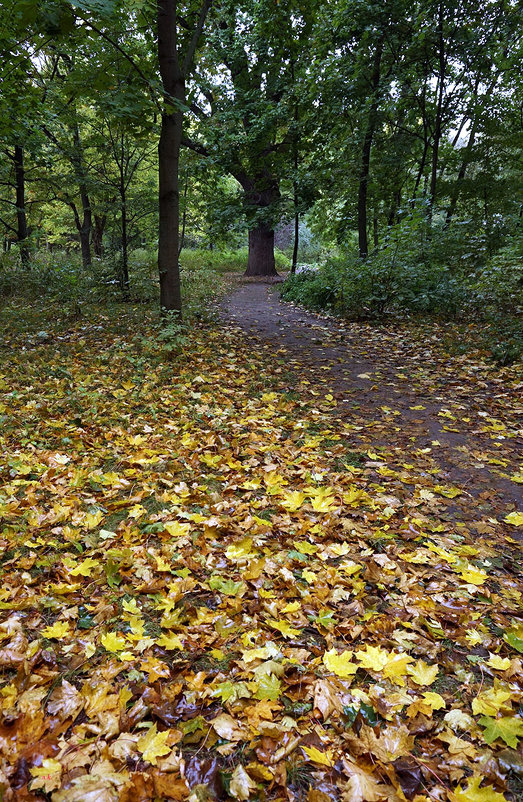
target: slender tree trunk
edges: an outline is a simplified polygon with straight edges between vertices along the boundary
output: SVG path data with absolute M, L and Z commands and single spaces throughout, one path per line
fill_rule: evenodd
M 106 215 L 101 216 L 94 214 L 94 224 L 92 234 L 92 241 L 94 253 L 97 258 L 101 258 L 103 255 L 103 235 L 106 223 Z
M 358 214 L 358 232 L 359 254 L 361 258 L 366 258 L 368 254 L 367 215 L 367 206 L 368 186 L 370 174 L 370 157 L 377 118 L 378 100 L 378 90 L 380 81 L 381 61 L 383 50 L 383 40 L 380 40 L 377 44 L 374 56 L 371 80 L 372 97 L 361 155 L 357 210 Z
M 299 247 L 299 214 L 296 212 L 294 220 L 294 240 L 292 260 L 291 271 L 291 275 L 296 273 L 298 253 Z
M 16 186 L 17 237 L 17 241 L 19 245 L 20 255 L 22 266 L 26 269 L 30 270 L 30 255 L 27 241 L 28 231 L 25 204 L 25 173 L 23 147 L 16 145 L 14 151 L 15 182 Z
M 187 205 L 188 183 L 188 170 L 186 170 L 184 180 L 184 187 L 183 198 L 184 202 L 183 207 L 182 221 L 182 225 L 178 253 L 178 257 L 180 257 L 182 251 L 185 243 L 185 236 L 187 216 Z
M 443 3 L 440 1 L 438 13 L 438 20 L 439 64 L 436 111 L 432 150 L 432 157 L 428 212 L 429 220 L 432 220 L 432 213 L 436 199 L 438 167 L 439 148 L 442 134 L 442 114 L 445 80 L 446 66 L 445 45 L 443 32 L 444 22 L 444 14 Z
M 299 244 L 299 236 L 298 185 L 298 170 L 299 164 L 298 141 L 298 130 L 299 113 L 297 101 L 294 102 L 294 118 L 295 128 L 293 140 L 293 154 L 294 170 L 293 191 L 294 213 L 294 240 L 291 269 L 292 276 L 296 273 Z M 293 85 L 295 85 L 295 79 L 294 60 L 291 58 L 291 74 Z
M 120 281 L 122 294 L 125 301 L 129 301 L 129 280 L 128 257 L 128 231 L 127 220 L 126 193 L 125 184 L 122 179 L 120 186 L 121 212 L 121 249 L 122 259 Z
M 374 213 L 373 222 L 373 239 L 374 249 L 377 250 L 379 246 L 378 227 L 378 218 L 376 212 Z
M 83 161 L 83 152 L 78 124 L 75 118 L 73 128 L 74 153 L 72 159 L 73 164 L 76 175 L 82 208 L 82 223 L 78 230 L 80 238 L 83 268 L 90 268 L 92 263 L 91 252 L 91 246 L 92 214 Z
M 247 269 L 244 276 L 273 276 L 278 275 L 275 267 L 274 246 L 274 230 L 267 226 L 262 224 L 257 227 L 249 231 L 249 251 Z
M 79 229 L 79 234 L 81 246 L 82 262 L 84 268 L 89 268 L 92 263 L 90 241 L 90 232 L 91 228 L 90 223 L 86 218 L 84 210 L 83 222 L 80 225 Z
M 160 285 L 160 305 L 163 310 L 182 312 L 179 264 L 179 164 L 183 119 L 181 110 L 169 108 L 162 113 L 161 130 L 158 149 L 159 157 L 159 239 L 158 262 Z M 159 65 L 163 88 L 168 97 L 183 103 L 185 99 L 185 82 L 179 62 L 177 46 L 177 0 L 158 0 L 157 11 Z

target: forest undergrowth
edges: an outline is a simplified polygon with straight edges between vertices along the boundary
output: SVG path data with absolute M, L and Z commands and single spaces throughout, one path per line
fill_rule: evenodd
M 106 802 L 149 800 L 291 800 L 361 802 L 504 802 L 522 798 L 521 693 L 523 638 L 518 532 L 523 524 L 523 508 L 486 513 L 465 486 L 448 485 L 427 464 L 426 454 L 411 450 L 400 468 L 387 466 L 387 447 L 358 450 L 350 420 L 337 416 L 337 399 L 322 386 L 319 393 L 313 373 L 294 373 L 278 347 L 254 343 L 236 329 L 202 322 L 171 343 L 158 339 L 158 325 L 146 306 L 117 305 L 57 324 L 9 319 L 0 351 L 0 529 L 2 556 L 0 647 L 0 787 L 3 801 Z M 500 367 L 507 392 L 513 389 L 514 408 L 492 409 L 483 421 L 491 445 L 485 458 L 497 459 L 502 439 L 516 437 L 517 369 Z M 463 522 L 448 513 L 456 497 L 474 513 Z M 420 356 L 430 368 L 429 350 L 439 345 L 420 341 Z M 523 482 L 522 466 L 508 476 L 517 487 Z

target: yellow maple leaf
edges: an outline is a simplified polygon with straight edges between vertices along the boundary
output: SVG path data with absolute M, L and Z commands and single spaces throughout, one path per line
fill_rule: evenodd
M 330 651 L 324 653 L 323 658 L 323 662 L 327 669 L 341 678 L 347 678 L 356 673 L 358 666 L 351 662 L 353 651 L 345 651 L 338 655 L 335 649 L 331 649 Z
M 430 562 L 429 556 L 425 553 L 420 551 L 410 553 L 404 552 L 399 555 L 400 559 L 406 562 L 416 564 L 426 564 Z
M 523 526 L 523 512 L 514 511 L 509 514 L 505 516 L 504 521 L 516 527 Z
M 496 792 L 492 785 L 480 787 L 483 777 L 479 775 L 475 775 L 467 780 L 467 785 L 464 789 L 461 783 L 454 792 L 450 792 L 449 795 L 451 802 L 506 802 L 506 798 L 503 793 Z
M 434 710 L 438 710 L 446 707 L 446 703 L 445 700 L 439 693 L 431 691 L 423 693 L 423 700 Z
M 512 475 L 511 478 L 512 481 L 519 484 L 523 484 L 523 470 Z
M 439 670 L 438 665 L 430 665 L 422 660 L 418 660 L 414 666 L 408 666 L 407 671 L 415 683 L 422 686 L 425 685 L 431 685 L 435 680 Z
M 303 746 L 302 748 L 306 755 L 314 762 L 325 766 L 332 767 L 334 764 L 331 750 L 321 751 L 314 746 L 310 747 Z
M 302 572 L 302 576 L 309 584 L 313 584 L 316 580 L 317 578 L 316 574 L 308 569 L 303 569 Z
M 307 498 L 306 494 L 300 491 L 291 491 L 284 493 L 282 498 L 279 503 L 285 509 L 289 512 L 294 512 L 300 508 L 306 500 Z
M 157 565 L 157 570 L 160 572 L 171 572 L 172 566 L 166 561 L 162 555 L 156 554 L 154 557 L 156 561 Z
M 497 679 L 493 687 L 479 693 L 477 697 L 472 702 L 472 710 L 475 715 L 482 714 L 495 717 L 499 710 L 511 710 L 511 704 L 506 704 L 510 699 L 511 695 L 510 691 L 500 686 Z
M 466 630 L 465 638 L 471 646 L 475 646 L 481 643 L 483 639 L 482 635 L 477 630 L 473 629 Z
M 128 645 L 124 637 L 113 632 L 102 634 L 101 638 L 101 642 L 106 650 L 112 653 L 116 653 L 121 651 Z
M 335 498 L 331 497 L 317 497 L 312 499 L 311 500 L 311 504 L 314 511 L 324 513 L 330 512 L 332 510 L 336 507 L 336 502 Z
M 392 679 L 401 686 L 405 685 L 403 678 L 406 674 L 408 664 L 414 661 L 414 658 L 407 654 L 395 654 L 393 653 L 384 668 L 384 677 Z
M 177 521 L 168 521 L 163 524 L 165 530 L 173 537 L 179 537 L 188 535 L 190 530 L 190 524 L 185 523 L 181 523 Z
M 70 571 L 70 575 L 73 576 L 81 575 L 87 577 L 91 575 L 93 568 L 99 565 L 99 561 L 95 559 L 88 557 Z
M 343 494 L 342 498 L 344 503 L 348 506 L 355 507 L 360 505 L 363 501 L 367 501 L 369 497 L 367 492 L 356 486 L 350 486 L 348 491 Z
M 60 762 L 54 759 L 50 758 L 51 759 L 44 759 L 41 766 L 30 768 L 30 772 L 33 777 L 39 777 L 44 776 L 49 774 L 60 773 L 61 775 L 62 767 Z
M 504 671 L 510 668 L 511 662 L 510 658 L 506 657 L 504 658 L 499 655 L 494 654 L 489 652 L 489 660 L 485 663 L 489 666 L 495 669 Z
M 359 661 L 362 667 L 372 670 L 379 671 L 383 670 L 389 661 L 391 656 L 389 652 L 378 647 L 367 645 L 365 650 L 358 650 L 355 654 L 356 659 Z
M 438 485 L 432 489 L 437 493 L 451 499 L 456 497 L 462 494 L 462 490 L 458 488 L 454 487 L 449 487 Z
M 294 541 L 293 545 L 298 552 L 305 554 L 311 554 L 309 555 L 315 554 L 318 550 L 318 546 L 307 541 Z
M 271 626 L 271 627 L 280 631 L 283 636 L 287 638 L 292 638 L 296 637 L 300 634 L 301 630 L 293 628 L 287 621 L 280 621 L 271 619 L 266 622 Z
M 62 622 L 56 621 L 53 625 L 45 628 L 41 633 L 42 636 L 48 639 L 56 639 L 58 640 L 71 634 L 69 622 Z
M 251 537 L 246 537 L 238 542 L 230 545 L 225 552 L 228 559 L 235 562 L 245 561 L 245 559 L 252 555 L 252 549 L 253 541 Z
M 62 770 L 62 766 L 60 762 L 51 758 L 47 758 L 42 761 L 42 765 L 31 768 L 30 772 L 33 778 L 30 785 L 31 791 L 42 788 L 49 793 L 60 786 Z
M 301 602 L 297 601 L 294 601 L 289 603 L 282 608 L 281 613 L 285 614 L 288 613 L 292 613 L 298 611 L 301 607 Z
M 179 635 L 176 634 L 169 631 L 170 632 L 164 633 L 155 641 L 157 645 L 166 649 L 167 650 L 183 649 L 183 644 L 181 640 Z
M 90 642 L 89 642 L 85 644 L 84 653 L 88 659 L 93 656 L 96 651 L 96 647 L 94 643 Z
M 137 742 L 137 748 L 142 754 L 143 759 L 153 765 L 156 765 L 158 757 L 165 756 L 171 751 L 171 747 L 166 744 L 171 735 L 169 730 L 159 733 L 155 722 L 149 729 L 146 734 L 141 737 Z
M 487 572 L 483 570 L 472 565 L 468 565 L 460 569 L 460 575 L 463 580 L 469 584 L 479 586 L 483 584 L 487 578 Z
M 80 525 L 90 530 L 96 528 L 100 523 L 104 517 L 104 513 L 100 511 L 95 512 L 97 513 L 87 513 L 83 519 Z

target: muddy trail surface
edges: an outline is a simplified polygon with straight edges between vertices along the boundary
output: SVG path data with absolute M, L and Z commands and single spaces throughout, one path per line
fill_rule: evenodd
M 316 392 L 322 411 L 327 406 L 331 423 L 334 416 L 342 427 L 350 462 L 375 462 L 383 474 L 393 470 L 407 487 L 410 479 L 401 474 L 414 468 L 419 479 L 430 480 L 439 489 L 435 494 L 427 489 L 427 500 L 445 504 L 444 517 L 469 521 L 480 533 L 488 524 L 489 515 L 501 519 L 512 511 L 522 509 L 523 434 L 521 415 L 522 378 L 515 367 L 500 369 L 488 363 L 465 356 L 450 356 L 442 344 L 446 336 L 445 325 L 428 324 L 420 329 L 409 324 L 385 325 L 348 322 L 312 313 L 281 300 L 277 286 L 251 282 L 234 290 L 223 300 L 219 312 L 224 323 L 238 327 L 253 341 L 253 348 L 270 349 L 285 365 L 289 379 L 289 392 Z M 516 538 L 518 530 L 510 528 Z

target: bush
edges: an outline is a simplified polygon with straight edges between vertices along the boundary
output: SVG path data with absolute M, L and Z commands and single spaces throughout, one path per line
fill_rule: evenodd
M 183 250 L 180 258 L 181 268 L 187 270 L 204 266 L 212 268 L 215 272 L 222 273 L 234 272 L 235 273 L 242 273 L 246 270 L 248 258 L 248 248 L 244 247 L 233 251 L 229 250 L 218 250 L 192 249 Z M 277 271 L 287 271 L 290 267 L 290 259 L 281 251 L 275 248 L 275 259 Z
M 451 233 L 435 228 L 430 239 L 420 237 L 420 224 L 414 217 L 392 232 L 383 247 L 363 261 L 352 253 L 330 259 L 316 270 L 306 270 L 288 278 L 282 286 L 282 297 L 315 309 L 326 309 L 353 319 L 377 319 L 391 313 L 422 314 L 446 319 L 471 318 L 483 321 L 478 345 L 489 350 L 499 364 L 508 364 L 521 358 L 523 351 L 523 245 L 517 239 L 489 259 L 481 237 L 465 236 L 464 229 Z

